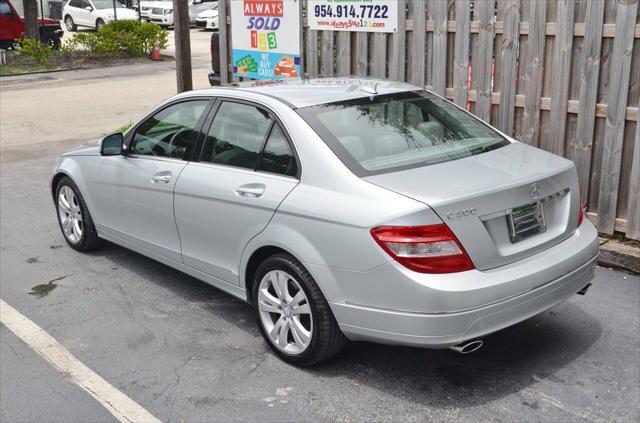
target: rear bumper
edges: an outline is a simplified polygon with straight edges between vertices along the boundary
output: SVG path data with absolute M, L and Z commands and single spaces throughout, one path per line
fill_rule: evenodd
M 432 281 L 434 275 L 413 275 L 413 279 L 407 280 L 408 273 L 394 263 L 363 273 L 361 280 L 369 290 L 377 291 L 392 307 L 385 306 L 384 302 L 374 305 L 356 304 L 352 301 L 330 301 L 331 308 L 343 332 L 351 339 L 434 348 L 444 348 L 500 330 L 536 315 L 566 300 L 586 286 L 593 279 L 598 253 L 597 233 L 591 224 L 586 222 L 575 235 L 545 252 L 518 263 L 485 272 L 472 271 L 438 277 Z M 380 292 L 380 285 L 375 282 L 376 274 L 384 275 L 388 292 Z M 515 292 L 512 287 L 524 287 L 524 280 L 529 287 Z M 390 280 L 391 269 L 395 270 L 396 277 Z M 425 304 L 423 310 L 416 310 L 420 303 Z

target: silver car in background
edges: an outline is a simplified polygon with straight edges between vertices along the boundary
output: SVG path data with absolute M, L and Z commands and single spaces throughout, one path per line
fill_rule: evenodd
M 481 337 L 534 316 L 585 290 L 593 277 L 598 252 L 597 231 L 584 216 L 573 162 L 511 139 L 444 99 L 407 84 L 374 79 L 328 78 L 239 84 L 180 94 L 154 108 L 125 134 L 112 134 L 98 143 L 81 146 L 60 156 L 50 184 L 62 233 L 73 248 L 82 251 L 97 247 L 101 238 L 124 246 L 202 280 L 252 304 L 263 336 L 279 357 L 298 365 L 311 365 L 335 355 L 348 339 L 433 348 L 452 348 L 465 353 L 480 347 Z

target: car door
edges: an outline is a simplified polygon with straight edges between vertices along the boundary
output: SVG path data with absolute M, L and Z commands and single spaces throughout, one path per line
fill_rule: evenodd
M 173 210 L 173 192 L 178 179 L 193 151 L 206 110 L 211 100 L 199 98 L 182 100 L 168 105 L 147 118 L 128 134 L 125 141 L 128 145 L 126 154 L 121 156 L 106 156 L 102 162 L 99 174 L 99 191 L 102 214 L 101 224 L 105 232 L 152 252 L 177 261 L 181 261 L 180 241 L 176 227 Z
M 20 25 L 20 21 L 18 17 L 14 14 L 12 9 L 9 4 L 6 0 L 2 0 L 0 3 L 0 41 L 11 41 L 15 39 L 20 37 L 20 32 L 16 30 Z
M 66 7 L 68 12 L 71 16 L 73 20 L 76 25 L 87 25 L 87 18 L 86 14 L 88 13 L 84 8 L 89 4 L 84 0 L 70 0 Z
M 182 243 L 182 257 L 185 264 L 229 283 L 238 284 L 239 261 L 243 250 L 249 241 L 266 227 L 281 202 L 298 183 L 299 163 L 281 124 L 266 110 L 253 104 L 223 99 L 218 104 L 205 136 L 199 162 L 190 162 L 183 171 L 176 185 L 174 203 L 176 222 Z

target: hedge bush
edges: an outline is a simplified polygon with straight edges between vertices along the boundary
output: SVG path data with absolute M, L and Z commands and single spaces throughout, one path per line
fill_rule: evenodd
M 45 64 L 53 53 L 53 49 L 38 40 L 26 38 L 18 40 L 18 45 L 17 50 L 22 54 L 29 56 L 41 64 Z
M 119 54 L 131 56 L 141 56 L 149 54 L 153 51 L 157 36 L 159 36 L 160 49 L 166 48 L 168 44 L 168 32 L 156 24 L 148 22 L 141 22 L 134 20 L 117 20 L 107 24 L 94 33 L 77 33 L 64 46 L 64 50 L 75 50 L 79 48 L 84 48 L 92 53 L 101 54 Z

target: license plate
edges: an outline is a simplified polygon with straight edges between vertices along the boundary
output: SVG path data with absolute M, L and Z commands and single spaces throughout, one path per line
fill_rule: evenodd
M 507 214 L 510 236 L 512 243 L 518 242 L 546 231 L 546 226 L 543 207 L 541 202 L 537 201 L 529 204 L 511 209 Z

